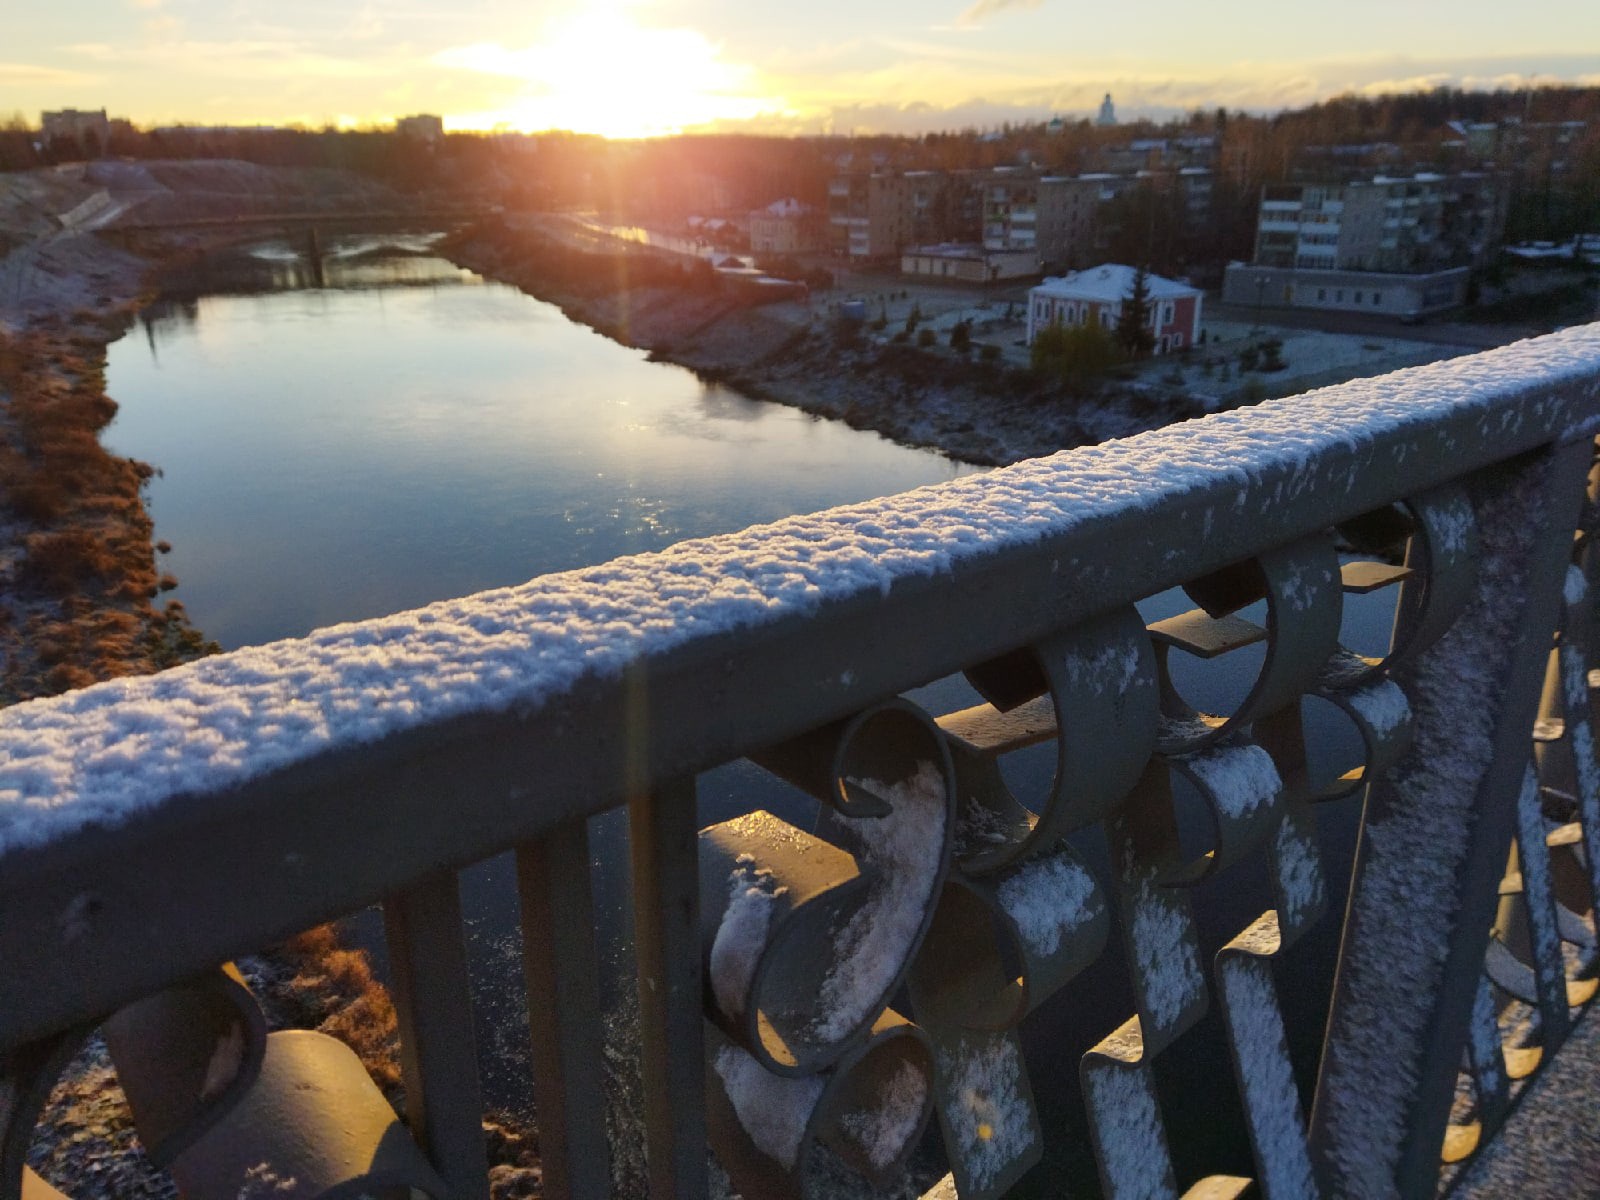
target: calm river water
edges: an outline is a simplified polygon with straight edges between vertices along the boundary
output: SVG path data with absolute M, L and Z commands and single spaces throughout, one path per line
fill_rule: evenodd
M 385 273 L 406 279 L 385 286 L 286 290 L 270 294 L 213 296 L 164 306 L 111 349 L 107 382 L 121 409 L 106 439 L 114 449 L 159 467 L 149 495 L 158 536 L 174 546 L 166 565 L 182 582 L 178 593 L 200 629 L 229 648 L 295 635 L 335 622 L 374 616 L 705 535 L 953 478 L 973 468 L 783 406 L 751 400 L 609 340 L 511 287 L 486 282 L 439 259 L 404 259 Z M 360 281 L 377 274 L 366 267 L 341 273 Z

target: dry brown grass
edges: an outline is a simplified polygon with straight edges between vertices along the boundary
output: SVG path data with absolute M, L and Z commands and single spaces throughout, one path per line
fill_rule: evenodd
M 98 437 L 116 413 L 116 404 L 104 393 L 104 349 L 118 328 L 96 324 L 82 329 L 38 329 L 10 338 L 0 337 L 0 527 L 10 527 L 16 553 L 9 571 L 0 571 L 9 606 L 0 639 L 5 666 L 0 678 L 0 703 L 59 692 L 114 676 L 149 672 L 214 650 L 190 625 L 180 605 L 158 610 L 149 602 L 177 580 L 158 571 L 142 489 L 153 468 L 106 452 Z
M 393 1003 L 385 988 L 374 976 L 365 952 L 344 947 L 334 926 L 323 925 L 293 937 L 273 950 L 273 957 L 287 964 L 293 973 L 285 986 L 289 1002 L 299 1008 L 298 1021 L 342 1040 L 358 1054 L 379 1086 L 394 1099 L 400 1085 L 398 1028 Z

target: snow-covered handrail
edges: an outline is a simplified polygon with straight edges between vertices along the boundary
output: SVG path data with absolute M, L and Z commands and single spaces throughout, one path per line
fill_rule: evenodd
M 1147 1061 L 1194 1021 L 1207 1000 L 1188 919 L 1170 886 L 1182 870 L 1199 878 L 1272 839 L 1281 892 L 1268 921 L 1219 958 L 1219 995 L 1230 1013 L 1271 1024 L 1270 975 L 1257 968 L 1321 909 L 1292 860 L 1308 819 L 1295 795 L 1293 733 L 1278 727 L 1289 700 L 1318 689 L 1353 713 L 1370 749 L 1367 780 L 1390 774 L 1421 781 L 1451 756 L 1468 776 L 1416 786 L 1428 796 L 1427 837 L 1439 834 L 1440 812 L 1460 804 L 1447 849 L 1463 879 L 1499 869 L 1494 821 L 1478 820 L 1483 795 L 1504 791 L 1515 730 L 1538 690 L 1538 645 L 1555 621 L 1577 496 L 1600 415 L 1600 325 L 1283 400 L 893 496 L 118 681 L 0 711 L 0 1051 L 107 1012 L 267 940 L 422 885 L 439 874 L 517 845 L 555 877 L 571 870 L 549 853 L 584 817 L 629 803 L 652 818 L 635 828 L 639 842 L 690 813 L 696 772 L 833 729 L 892 697 L 956 670 L 1003 708 L 1055 705 L 1031 737 L 1055 737 L 1068 767 L 1100 709 L 1078 690 L 1097 680 L 1093 696 L 1149 696 L 1170 649 L 1227 650 L 1226 620 L 1147 632 L 1125 622 L 1131 603 L 1161 589 L 1198 580 L 1212 616 L 1266 595 L 1268 664 L 1246 712 L 1185 723 L 1169 695 L 1147 733 L 1121 723 L 1122 767 L 1096 766 L 1094 803 L 1059 795 L 1010 851 L 917 848 L 913 838 L 878 847 L 847 831 L 912 803 L 966 804 L 988 783 L 984 737 L 942 719 L 929 736 L 951 756 L 942 778 L 917 776 L 917 764 L 852 778 L 867 784 L 825 841 L 868 870 L 853 887 L 871 904 L 918 894 L 900 969 L 878 983 L 908 977 L 930 1007 L 957 986 L 925 953 L 941 926 L 939 895 L 962 890 L 1001 907 L 1055 988 L 1078 969 L 1037 896 L 1088 904 L 1079 864 L 1039 858 L 1061 835 L 1105 818 L 1131 867 L 1105 885 L 1128 937 L 1140 1018 L 1084 1060 L 1101 1168 L 1114 1177 L 1133 1168 L 1109 1111 L 1155 1115 Z M 1437 915 L 1452 930 L 1421 948 L 1423 1002 L 1401 996 L 1385 1009 L 1415 1056 L 1389 1085 L 1356 1051 L 1366 952 L 1382 956 L 1383 937 L 1365 934 L 1397 902 L 1383 834 L 1417 858 L 1407 825 L 1409 793 L 1369 823 L 1310 1141 L 1290 1125 L 1255 1128 L 1258 1169 L 1310 1173 L 1362 1195 L 1376 1178 L 1404 1189 L 1436 1169 L 1442 1121 L 1433 1093 L 1458 1057 L 1468 1013 L 1442 987 L 1482 961 L 1482 899 L 1441 890 Z M 1328 660 L 1338 565 L 1313 545 L 1333 526 L 1382 527 L 1377 515 L 1407 501 L 1406 529 L 1424 549 L 1409 587 L 1411 620 L 1428 628 L 1391 661 Z M 1209 860 L 1164 865 L 1158 789 L 1147 786 L 1150 762 L 1177 771 L 1216 803 L 1219 839 Z M 1013 1177 L 1038 1131 L 987 1124 L 965 1142 L 947 1104 L 940 1109 L 962 1194 L 985 1194 Z M 741 1006 L 779 973 L 724 942 L 749 995 L 729 995 L 712 1036 L 756 1058 L 718 1060 L 735 1126 L 749 1128 L 730 1079 L 787 1067 L 764 1059 Z M 976 1078 L 1015 1050 L 1012 1042 L 977 1045 L 959 1019 L 932 1034 L 941 1087 Z M 894 1030 L 850 1030 L 816 1060 L 833 1066 L 866 1048 L 904 1066 Z M 764 927 L 780 888 L 751 874 L 735 920 Z M 1461 694 L 1480 696 L 1478 759 L 1452 742 Z M 1248 1036 L 1241 1053 L 1246 1108 L 1255 1118 L 1270 1094 L 1276 1058 L 1250 1076 Z M 547 1069 L 574 1051 L 559 1013 Z M 738 870 L 762 831 L 726 836 Z M 1441 645 L 1460 669 L 1453 685 L 1437 673 Z M 701 897 L 701 909 L 727 904 L 728 884 Z M 998 1135 L 1013 1136 L 1014 1159 L 994 1149 Z

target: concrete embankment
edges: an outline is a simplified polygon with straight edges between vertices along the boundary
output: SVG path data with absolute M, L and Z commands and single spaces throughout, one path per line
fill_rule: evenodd
M 886 331 L 840 325 L 824 295 L 757 306 L 730 281 L 639 246 L 563 240 L 549 223 L 529 227 L 479 226 L 443 244 L 455 262 L 560 306 L 572 319 L 754 397 L 780 402 L 879 433 L 903 444 L 934 448 L 963 461 L 996 466 L 1148 429 L 1201 413 L 1200 404 L 1188 398 L 1113 387 L 1091 397 L 1076 396 L 1058 383 L 942 346 L 924 347 L 893 340 Z

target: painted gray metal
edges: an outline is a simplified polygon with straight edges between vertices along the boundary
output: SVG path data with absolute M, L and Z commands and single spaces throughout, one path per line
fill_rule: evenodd
M 389 961 L 389 985 L 397 1014 L 408 1125 L 458 1200 L 488 1200 L 488 1166 L 481 1116 L 484 1108 L 478 1074 L 465 941 L 457 880 L 452 872 L 432 872 L 405 891 L 384 899 L 384 912 Z
M 178 795 L 115 831 L 93 830 L 0 861 L 0 1171 L 2 1200 L 21 1180 L 19 1148 L 50 1074 L 81 1024 L 305 926 L 383 899 L 395 965 L 412 1126 L 453 1195 L 482 1195 L 483 1152 L 455 868 L 515 847 L 538 1117 L 547 1195 L 606 1196 L 610 1180 L 586 817 L 627 804 L 631 820 L 646 1136 L 653 1196 L 703 1195 L 707 1137 L 747 1197 L 799 1195 L 811 1154 L 892 1172 L 935 1108 L 961 1196 L 1000 1196 L 1028 1170 L 1048 1138 L 1030 1099 L 1017 1024 L 1099 955 L 1115 915 L 1136 1008 L 1081 1064 L 1090 1127 L 1108 1194 L 1236 1194 L 1247 1182 L 1227 1176 L 1180 1182 L 1167 1158 L 1154 1061 L 1220 1001 L 1265 1194 L 1431 1195 L 1459 1068 L 1468 1040 L 1491 1120 L 1505 1107 L 1482 982 L 1508 846 L 1539 842 L 1525 783 L 1551 630 L 1556 626 L 1600 405 L 1598 372 L 1531 392 L 1508 380 L 1502 398 L 1424 423 L 1357 431 L 1309 460 L 1204 482 L 1154 509 L 1093 508 L 1073 531 L 963 559 L 946 575 L 904 577 L 754 630 L 708 633 L 610 680 L 587 675 L 532 716 L 475 713 L 363 747 L 316 753 L 241 786 L 222 811 L 205 796 Z M 922 764 L 935 769 L 944 827 L 927 899 L 863 1021 L 820 1040 L 803 975 L 822 985 L 851 914 L 891 894 L 862 823 L 892 819 L 883 785 L 908 786 Z M 1309 1118 L 1282 1100 L 1286 1061 L 1273 961 L 1324 913 L 1314 802 L 1373 783 L 1316 1101 Z M 817 833 L 731 821 L 696 838 L 694 774 L 745 754 L 828 804 Z M 739 1013 L 718 1011 L 703 978 L 744 859 L 787 889 Z M 1275 905 L 1202 965 L 1187 888 L 1264 855 Z M 725 1078 L 733 1051 L 817 1093 L 793 1129 L 797 1158 L 785 1165 L 753 1135 Z M 1174 655 L 1219 656 L 1265 640 L 1258 682 L 1234 714 L 1197 714 L 1172 683 Z M 1334 789 L 1311 790 L 1298 701 L 1323 696 L 1352 717 L 1365 757 Z M 1383 659 L 1337 649 L 1341 592 L 1401 587 L 1395 645 Z M 896 696 L 908 688 L 963 670 L 995 707 L 932 721 Z M 1045 798 L 1013 797 L 994 764 L 1009 748 L 1053 740 L 1057 781 Z M 1198 795 L 1212 822 L 1210 851 L 1185 858 L 1173 822 L 1175 781 Z M 1532 873 L 1541 935 L 1581 936 L 1541 859 Z M 1576 791 L 1577 840 L 1600 838 L 1600 773 L 1540 776 Z M 923 1080 L 921 1108 L 902 1097 L 895 1135 L 863 1142 L 861 1119 L 909 1078 Z M 1111 837 L 1113 875 L 1098 881 L 1059 839 L 1100 823 Z M 1054 929 L 1016 895 L 1045 872 L 1079 895 Z M 1146 631 L 1131 602 L 1183 584 L 1201 609 Z M 1329 532 L 1336 527 L 1359 550 L 1409 545 L 1407 565 L 1340 569 Z M 1463 765 L 1454 704 L 1488 716 L 1488 735 Z M 1581 688 L 1562 692 L 1568 750 L 1589 726 Z M 992 1123 L 977 1079 L 987 1070 L 1017 1097 Z M 1276 782 L 1240 799 L 1217 780 L 1250 774 L 1268 759 Z M 950 834 L 979 816 L 1006 834 L 975 848 Z M 1397 995 L 1376 985 L 1400 956 L 1416 985 Z M 1581 618 L 1570 611 L 1563 645 L 1577 673 Z M 886 1006 L 904 977 L 916 1024 Z M 1372 705 L 1397 695 L 1402 716 L 1375 722 Z M 1264 598 L 1264 626 L 1233 615 Z M 1561 968 L 1542 959 L 1526 969 L 1549 982 Z M 1422 831 L 1400 848 L 1383 840 L 1394 829 Z

